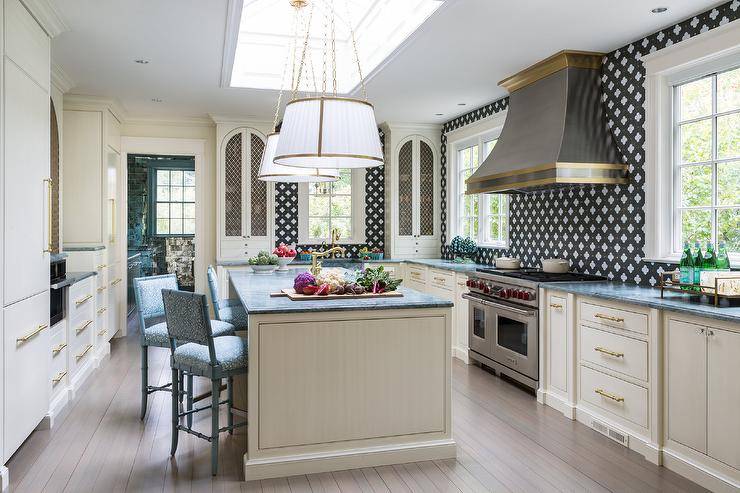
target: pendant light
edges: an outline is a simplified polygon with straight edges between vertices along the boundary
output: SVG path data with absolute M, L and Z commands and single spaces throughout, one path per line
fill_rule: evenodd
M 281 87 L 276 106 L 273 124 L 274 131 L 267 135 L 267 141 L 263 152 L 258 179 L 268 182 L 302 183 L 309 182 L 328 182 L 337 181 L 340 177 L 338 171 L 313 168 L 303 168 L 281 165 L 274 162 L 275 153 L 281 133 L 278 129 L 278 121 L 283 92 L 282 85 L 287 69 L 288 58 L 292 49 L 289 47 L 281 81 Z M 298 22 L 299 12 L 306 4 L 306 0 L 291 0 L 291 6 L 295 8 L 295 25 L 293 41 L 294 77 L 295 79 L 295 53 L 298 36 Z M 306 29 L 310 29 L 310 17 Z
M 333 82 L 333 93 L 326 94 L 326 79 L 327 35 L 324 39 L 324 78 L 321 95 L 317 97 L 298 98 L 297 93 L 306 53 L 307 41 L 303 48 L 297 82 L 294 87 L 292 101 L 286 105 L 280 138 L 277 144 L 274 162 L 281 165 L 308 168 L 326 169 L 375 167 L 383 164 L 383 154 L 372 104 L 368 102 L 351 20 L 348 14 L 349 24 L 355 59 L 357 63 L 364 100 L 337 96 L 335 33 L 334 29 L 335 19 L 333 0 L 324 0 L 329 6 L 331 29 L 331 47 Z

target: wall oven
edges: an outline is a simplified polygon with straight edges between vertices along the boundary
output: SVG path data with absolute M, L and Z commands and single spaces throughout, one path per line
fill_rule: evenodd
M 65 318 L 65 293 L 66 285 L 57 286 L 66 279 L 66 259 L 61 259 L 50 263 L 50 325 L 52 326 L 61 321 Z

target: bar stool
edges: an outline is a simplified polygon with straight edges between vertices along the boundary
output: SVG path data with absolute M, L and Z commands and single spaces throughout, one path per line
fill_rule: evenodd
M 140 326 L 141 362 L 141 410 L 140 417 L 142 421 L 146 415 L 148 395 L 158 391 L 171 392 L 171 382 L 160 386 L 149 386 L 148 381 L 148 348 L 152 346 L 156 347 L 169 348 L 169 340 L 166 322 L 160 322 L 147 326 L 147 322 L 164 317 L 165 314 L 161 291 L 165 289 L 177 290 L 178 286 L 175 274 L 166 274 L 157 276 L 134 278 L 134 289 L 136 304 L 139 315 Z M 234 335 L 234 327 L 230 324 L 216 321 L 212 326 L 215 336 Z M 181 402 L 184 394 L 178 396 Z M 190 401 L 193 395 L 188 395 Z
M 237 331 L 248 330 L 248 319 L 246 311 L 239 300 L 220 299 L 218 288 L 218 278 L 215 270 L 213 266 L 209 266 L 207 272 L 209 287 L 214 307 L 214 312 L 217 320 L 229 323 L 235 326 Z
M 247 340 L 237 336 L 229 336 L 215 337 L 212 331 L 213 324 L 208 315 L 208 303 L 206 295 L 174 290 L 164 290 L 162 294 L 164 303 L 171 354 L 172 382 L 172 433 L 171 456 L 175 454 L 177 448 L 179 431 L 184 431 L 211 443 L 212 475 L 216 475 L 218 466 L 218 440 L 220 432 L 227 431 L 231 434 L 235 428 L 247 425 L 246 421 L 234 425 L 232 412 L 233 400 L 233 376 L 248 373 L 248 357 Z M 211 433 L 209 437 L 192 429 L 190 421 L 186 426 L 180 424 L 180 419 L 208 409 L 208 406 L 179 412 L 177 393 L 181 384 L 180 375 L 184 372 L 190 375 L 205 377 L 211 379 Z M 219 428 L 219 407 L 222 403 L 227 405 L 227 427 Z M 227 378 L 227 399 L 220 401 L 221 379 Z

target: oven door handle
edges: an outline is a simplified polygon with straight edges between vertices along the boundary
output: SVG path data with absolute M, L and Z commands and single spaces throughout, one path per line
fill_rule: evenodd
M 478 297 L 465 293 L 461 295 L 465 299 L 478 303 L 482 305 L 491 307 L 515 313 L 526 316 L 534 316 L 536 313 L 536 311 L 532 311 L 524 310 L 501 304 L 482 299 Z

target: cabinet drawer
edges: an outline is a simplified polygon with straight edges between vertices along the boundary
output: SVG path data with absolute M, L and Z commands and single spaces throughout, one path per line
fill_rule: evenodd
M 80 368 L 86 364 L 93 358 L 94 350 L 94 346 L 92 342 L 88 342 L 84 345 L 69 352 L 69 364 L 72 374 L 75 374 Z
M 95 295 L 92 284 L 93 280 L 92 277 L 71 285 L 68 292 L 69 307 L 68 305 L 68 319 L 75 320 L 87 313 L 93 311 L 95 304 Z
M 648 419 L 648 392 L 645 388 L 632 384 L 620 379 L 591 369 L 581 365 L 580 370 L 580 396 L 582 400 L 604 410 L 612 413 L 642 427 L 647 429 Z
M 427 274 L 427 269 L 413 266 L 408 266 L 407 268 L 408 276 L 407 276 L 410 281 L 414 281 L 418 283 L 426 284 Z
M 618 328 L 632 331 L 644 334 L 648 334 L 647 323 L 647 315 L 593 303 L 582 301 L 580 304 L 580 320 L 599 324 L 614 328 Z
M 455 280 L 454 273 L 449 272 L 445 271 L 435 270 L 430 270 L 429 274 L 430 280 L 431 285 L 445 290 L 454 291 L 455 287 Z
M 52 332 L 51 337 L 51 363 L 49 376 L 50 386 L 53 393 L 66 387 L 67 379 L 67 373 L 68 367 L 67 362 L 68 348 L 66 340 L 66 323 L 61 323 L 56 326 Z
M 79 348 L 93 341 L 96 328 L 95 317 L 88 318 L 83 318 L 70 322 L 68 346 L 71 352 L 73 352 Z
M 612 370 L 644 381 L 648 381 L 648 347 L 647 342 L 634 339 L 625 336 L 604 331 L 580 324 L 579 329 L 581 341 L 581 360 L 596 364 Z
M 407 288 L 408 288 L 421 292 L 425 292 L 427 291 L 425 283 L 421 283 L 410 278 L 405 284 Z

